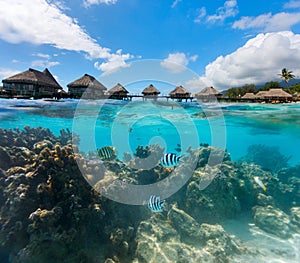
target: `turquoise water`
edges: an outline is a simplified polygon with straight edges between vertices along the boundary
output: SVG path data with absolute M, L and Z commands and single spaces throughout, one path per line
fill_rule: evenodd
M 226 147 L 233 160 L 238 160 L 246 154 L 249 146 L 255 144 L 260 144 L 278 147 L 280 152 L 290 158 L 288 163 L 293 164 L 300 162 L 299 154 L 300 144 L 300 105 L 296 104 L 269 105 L 257 104 L 224 104 L 202 105 L 195 103 L 183 103 L 178 105 L 180 111 L 175 114 L 170 105 L 154 105 L 148 101 L 148 108 L 141 102 L 124 102 L 111 100 L 86 103 L 80 106 L 81 112 L 78 122 L 82 122 L 77 131 L 83 136 L 90 125 L 95 127 L 95 138 L 87 138 L 80 146 L 81 151 L 87 151 L 93 148 L 95 143 L 98 148 L 107 145 L 112 145 L 116 137 L 125 137 L 126 147 L 120 142 L 118 154 L 121 159 L 124 151 L 129 149 L 133 152 L 137 146 L 157 143 L 166 148 L 166 151 L 179 152 L 181 141 L 180 136 L 189 136 L 189 125 L 194 125 L 197 130 L 197 134 L 200 143 L 208 143 L 209 145 Z M 59 102 L 0 100 L 0 127 L 4 129 L 15 128 L 23 128 L 24 126 L 49 128 L 55 135 L 62 129 L 68 128 L 72 130 L 74 114 L 78 101 L 71 101 Z M 186 123 L 180 124 L 177 119 L 167 118 L 173 115 L 188 114 L 191 119 Z M 214 128 L 213 135 L 223 142 L 212 142 L 212 127 Z M 184 129 L 184 134 L 179 134 L 177 128 L 173 125 L 178 125 Z M 213 115 L 206 118 L 198 113 L 203 111 Z M 97 114 L 96 121 L 95 126 L 93 123 Z
M 98 263 L 131 262 L 135 263 L 188 262 L 300 262 L 300 151 L 300 104 L 269 105 L 265 104 L 183 103 L 160 101 L 71 100 L 51 101 L 35 100 L 0 100 L 0 262 L 24 263 L 49 262 L 93 262 Z M 183 158 L 177 168 L 165 168 L 157 161 L 163 153 L 174 153 Z M 159 195 L 167 201 L 161 213 L 152 212 L 147 205 L 149 195 Z M 117 157 L 105 161 L 95 158 L 95 151 L 104 146 L 115 146 Z M 79 136 L 79 155 L 68 143 L 73 136 L 61 129 L 67 129 Z M 155 159 L 153 164 L 141 155 L 150 154 Z M 36 127 L 48 128 L 51 132 Z

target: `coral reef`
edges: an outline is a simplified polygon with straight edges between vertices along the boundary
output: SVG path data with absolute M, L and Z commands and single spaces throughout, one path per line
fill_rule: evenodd
M 1 169 L 1 214 L 0 223 L 1 227 L 0 236 L 1 245 L 10 251 L 11 262 L 46 262 L 61 261 L 72 252 L 80 258 L 84 256 L 83 251 L 79 257 L 81 239 L 86 236 L 88 232 L 98 233 L 101 240 L 102 226 L 95 223 L 104 219 L 104 212 L 101 206 L 102 198 L 96 193 L 91 188 L 81 175 L 75 159 L 81 157 L 73 153 L 73 148 L 69 144 L 62 146 L 60 142 L 70 142 L 70 133 L 62 132 L 58 138 L 48 131 L 37 128 L 36 132 L 32 129 L 25 129 L 29 134 L 22 136 L 22 143 L 30 148 L 12 146 L 11 149 L 21 154 L 16 156 L 31 156 L 17 163 L 18 166 L 10 167 L 15 163 L 12 157 L 5 174 Z M 41 132 L 47 138 L 40 141 L 32 135 L 40 136 Z M 93 221 L 96 225 L 90 225 Z M 95 233 L 91 236 L 95 238 Z M 24 133 L 19 131 L 16 133 Z
M 294 178 L 300 178 L 300 164 L 295 165 L 297 166 L 292 167 L 288 167 L 280 169 L 276 174 L 279 179 L 284 183 L 289 183 L 289 179 L 290 180 Z
M 256 225 L 267 232 L 278 236 L 284 238 L 289 238 L 293 232 L 292 230 L 291 223 L 289 216 L 282 211 L 278 209 L 271 206 L 261 207 L 262 206 L 258 206 L 253 208 L 254 217 L 254 221 Z
M 132 158 L 128 153 L 123 161 L 117 159 L 105 160 L 96 160 L 90 152 L 86 161 L 70 142 L 79 141 L 69 130 L 61 131 L 59 136 L 55 136 L 48 129 L 24 127 L 24 129 L 6 130 L 0 129 L 0 174 L 0 258 L 4 263 L 9 256 L 9 261 L 14 263 L 57 262 L 119 262 L 230 262 L 235 255 L 251 253 L 236 238 L 229 235 L 220 225 L 224 219 L 236 218 L 240 213 L 252 211 L 253 222 L 264 231 L 282 238 L 288 238 L 300 232 L 300 191 L 299 166 L 266 171 L 258 164 L 231 161 L 230 154 L 223 150 L 202 143 L 199 149 L 188 149 L 188 154 L 182 160 L 195 166 L 189 167 L 192 176 L 180 190 L 166 200 L 166 210 L 162 213 L 153 213 L 145 206 L 133 206 L 117 203 L 107 199 L 100 194 L 103 186 L 108 193 L 113 188 L 115 179 L 132 184 L 151 184 L 163 179 L 173 172 L 176 177 L 182 176 L 180 167 L 173 169 L 165 169 L 158 163 L 164 150 L 156 145 L 137 148 L 136 154 Z M 254 181 L 254 176 L 259 177 L 266 187 L 266 192 Z M 199 184 L 209 182 L 205 188 L 200 190 Z M 150 166 L 145 170 L 145 163 Z
M 68 129 L 60 131 L 60 136 L 56 137 L 49 129 L 39 127 L 37 128 L 32 128 L 26 125 L 23 130 L 17 128 L 13 129 L 6 130 L 0 129 L 0 168 L 6 170 L 11 167 L 19 166 L 23 166 L 27 165 L 36 159 L 36 153 L 38 153 L 40 149 L 44 148 L 42 144 L 49 144 L 46 146 L 52 146 L 57 143 L 64 145 L 71 143 L 73 138 L 73 143 L 79 143 L 79 140 L 77 136 L 72 134 Z
M 291 216 L 290 215 L 291 222 L 298 233 L 300 233 L 300 207 L 292 207 L 290 212 Z
M 159 161 L 163 154 L 164 150 L 165 149 L 161 148 L 157 145 L 151 145 L 145 147 L 141 146 L 137 147 L 136 152 L 134 155 L 135 158 L 131 159 L 128 159 L 128 164 L 131 168 L 135 169 L 139 169 L 148 170 L 153 168 L 158 165 Z
M 198 224 L 196 220 L 183 211 L 173 206 L 168 213 L 168 221 L 161 217 L 153 216 L 149 219 L 140 223 L 137 232 L 137 255 L 139 262 L 229 262 L 232 255 L 244 252 L 246 253 L 246 249 L 236 241 L 229 236 L 220 225 Z
M 288 166 L 288 162 L 290 158 L 285 156 L 281 154 L 278 147 L 270 146 L 259 144 L 255 144 L 250 146 L 249 145 L 246 156 L 242 158 L 243 161 L 252 162 L 256 164 L 260 165 L 265 169 L 275 172 L 279 170 Z

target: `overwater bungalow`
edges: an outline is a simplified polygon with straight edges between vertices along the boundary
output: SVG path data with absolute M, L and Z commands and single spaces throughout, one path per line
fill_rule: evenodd
M 256 99 L 256 95 L 253 93 L 246 93 L 245 95 L 241 97 L 242 100 L 251 101 L 252 101 Z
M 169 96 L 173 99 L 177 99 L 181 101 L 183 99 L 185 99 L 192 98 L 190 97 L 191 93 L 186 90 L 183 86 L 177 86 L 174 90 L 169 93 Z
M 28 70 L 10 77 L 2 80 L 3 84 L 3 90 L 7 93 L 9 93 L 11 97 L 17 97 L 28 98 L 32 97 L 37 98 L 50 98 L 55 97 L 59 90 L 63 89 L 58 83 L 50 72 L 47 67 L 43 72 L 30 68 Z
M 108 89 L 107 95 L 109 95 L 109 98 L 113 99 L 117 99 L 121 100 L 126 99 L 128 98 L 127 94 L 129 93 L 119 82 L 118 84 L 109 90 Z
M 68 91 L 68 92 L 71 98 L 81 98 L 84 93 L 84 98 L 92 98 L 90 99 L 100 98 L 104 97 L 104 93 L 107 88 L 101 83 L 92 76 L 87 74 L 84 74 L 83 76 L 76 80 L 68 84 L 67 83 Z
M 260 91 L 256 94 L 255 95 L 256 99 L 258 100 L 262 100 L 267 99 L 265 97 L 268 92 L 269 91 Z
M 212 100 L 217 99 L 221 97 L 222 97 L 222 93 L 215 89 L 216 88 L 210 87 L 204 87 L 200 92 L 195 94 L 195 96 L 197 99 L 206 100 Z
M 276 103 L 287 102 L 292 101 L 293 96 L 290 94 L 284 91 L 283 89 L 279 88 L 273 88 L 275 89 L 270 89 L 264 96 L 265 99 L 269 101 L 268 102 Z
M 157 89 L 151 84 L 143 90 L 142 93 L 144 96 L 144 98 L 157 98 L 157 97 L 160 93 L 161 92 Z
M 62 89 L 63 90 L 58 91 L 57 98 L 69 98 L 69 95 L 67 91 L 66 93 L 66 91 Z
M 3 88 L 3 86 L 0 86 L 0 98 L 10 98 L 11 97 L 9 92 L 5 91 Z

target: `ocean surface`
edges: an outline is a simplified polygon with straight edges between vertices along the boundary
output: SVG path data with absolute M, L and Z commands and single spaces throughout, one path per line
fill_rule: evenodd
M 233 216 L 217 216 L 211 224 L 220 224 L 229 235 L 238 239 L 251 253 L 240 253 L 228 258 L 219 258 L 214 254 L 212 261 L 203 261 L 205 257 L 197 259 L 191 251 L 199 248 L 183 238 L 184 229 L 178 228 L 174 220 L 175 208 L 168 219 L 174 222 L 172 226 L 179 232 L 181 242 L 194 249 L 187 248 L 190 254 L 182 255 L 175 260 L 167 257 L 162 261 L 159 252 L 157 258 L 153 258 L 151 262 L 295 262 L 300 262 L 300 238 L 299 234 L 300 224 L 300 213 L 290 212 L 292 208 L 297 212 L 300 205 L 299 184 L 294 181 L 282 182 L 278 174 L 284 171 L 294 171 L 293 177 L 299 180 L 300 148 L 300 103 L 282 104 L 215 103 L 158 101 L 128 101 L 106 100 L 91 101 L 69 100 L 52 101 L 40 100 L 4 100 L 0 101 L 0 129 L 6 130 L 18 128 L 24 130 L 24 126 L 48 128 L 55 136 L 59 136 L 62 129 L 68 129 L 79 137 L 79 152 L 85 155 L 105 146 L 114 146 L 119 163 L 125 162 L 127 153 L 134 157 L 137 148 L 156 144 L 166 153 L 173 153 L 179 156 L 188 156 L 190 149 L 205 147 L 213 147 L 224 150 L 228 156 L 228 175 L 221 169 L 224 177 L 234 180 L 235 170 L 246 171 L 243 176 L 248 179 L 240 179 L 247 184 L 247 180 L 255 185 L 251 188 L 257 197 L 249 207 L 243 207 L 242 201 L 248 196 L 240 196 L 236 191 L 234 195 L 240 202 L 241 209 Z M 137 240 L 131 252 L 124 253 L 115 248 L 117 242 L 113 234 L 107 234 L 109 238 L 101 240 L 106 245 L 99 249 L 98 261 L 85 259 L 81 261 L 77 258 L 69 261 L 56 261 L 54 262 L 147 262 L 150 257 L 143 249 L 149 250 L 151 255 L 153 248 L 142 248 Z M 257 219 L 260 210 L 255 206 L 267 207 L 267 205 L 286 213 L 288 220 L 293 222 L 289 236 L 276 235 L 276 229 L 268 231 L 269 218 Z M 292 189 L 289 197 L 284 196 L 284 202 L 280 198 L 280 190 L 271 190 L 266 192 L 255 183 L 251 174 L 252 165 L 257 165 L 262 172 L 261 181 L 268 184 L 267 188 L 276 189 L 276 182 Z M 3 262 L 31 262 L 29 256 L 23 256 L 26 241 L 10 252 L 4 244 L 0 251 L 3 255 Z M 178 193 L 173 198 L 178 207 L 194 218 L 200 224 L 208 221 L 197 214 L 192 212 L 182 200 L 189 199 L 188 194 L 177 199 Z M 138 235 L 144 237 L 141 221 L 154 217 L 157 224 L 160 215 L 146 211 L 134 228 Z M 3 212 L 8 199 L 0 198 Z M 268 203 L 260 194 L 276 201 Z M 105 249 L 108 243 L 112 242 L 112 248 Z M 118 219 L 124 221 L 132 219 L 124 217 Z M 164 241 L 157 240 L 157 247 Z M 222 167 L 222 161 L 214 166 Z M 5 229 L 5 224 L 1 222 L 0 227 Z M 112 222 L 108 229 L 114 229 Z M 124 237 L 130 248 L 130 241 Z M 165 254 L 172 252 L 166 248 Z M 265 179 L 269 176 L 276 179 Z M 5 243 L 2 236 L 1 243 Z M 13 174 L 6 169 L 8 174 Z M 164 250 L 163 246 L 158 249 Z M 279 212 L 278 217 L 282 216 Z
M 172 109 L 172 103 L 153 105 L 152 102 L 139 102 L 116 101 L 112 100 L 88 102 L 79 105 L 77 100 L 66 100 L 59 102 L 36 100 L 38 101 L 14 100 L 0 100 L 0 127 L 4 129 L 23 128 L 24 126 L 49 128 L 54 134 L 58 135 L 61 129 L 72 129 L 74 121 L 74 113 L 78 106 L 79 116 L 75 121 L 78 123 L 76 132 L 80 132 L 81 137 L 85 137 L 86 124 L 95 128 L 95 135 L 96 147 L 111 145 L 114 138 L 114 133 L 121 133 L 125 132 L 131 151 L 135 150 L 137 146 L 158 143 L 162 146 L 166 147 L 166 151 L 176 151 L 180 142 L 180 134 L 175 126 L 190 125 L 196 126 L 199 143 L 207 143 L 211 145 L 225 147 L 230 154 L 233 160 L 237 161 L 246 155 L 248 147 L 254 144 L 259 144 L 277 147 L 281 153 L 289 158 L 289 165 L 300 163 L 299 153 L 300 145 L 300 104 L 279 104 L 275 105 L 267 104 L 234 104 L 216 103 L 202 105 L 198 103 L 176 103 Z M 172 119 L 172 115 L 177 115 L 181 118 L 181 114 L 187 114 L 192 119 L 186 124 L 180 124 L 177 119 Z M 80 145 L 82 151 L 87 151 L 93 147 L 91 142 L 94 138 L 89 139 Z M 123 151 L 119 148 L 118 157 L 122 158 Z M 216 143 L 212 145 L 212 137 L 214 135 Z M 174 114 L 174 107 L 181 109 Z M 96 121 L 95 125 L 91 124 Z

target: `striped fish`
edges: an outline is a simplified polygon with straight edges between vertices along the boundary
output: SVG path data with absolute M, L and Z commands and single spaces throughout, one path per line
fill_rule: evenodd
M 181 157 L 175 154 L 171 153 L 168 153 L 164 154 L 160 161 L 161 165 L 167 168 L 174 167 L 178 165 Z
M 99 157 L 103 160 L 107 160 L 112 158 L 116 156 L 114 147 L 110 146 L 105 146 L 98 149 L 98 153 Z
M 153 212 L 163 212 L 163 208 L 164 206 L 165 200 L 163 200 L 161 201 L 159 196 L 151 195 L 148 201 L 148 208 Z

